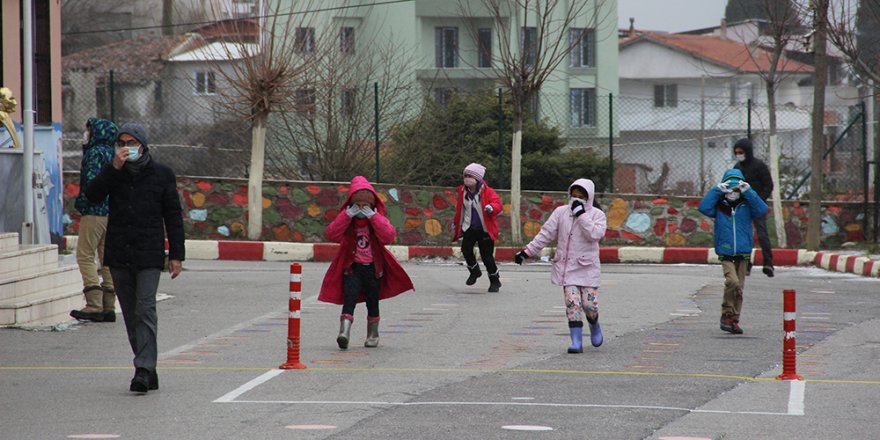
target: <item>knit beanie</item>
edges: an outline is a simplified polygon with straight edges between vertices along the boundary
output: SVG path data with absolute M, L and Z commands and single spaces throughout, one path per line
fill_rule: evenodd
M 117 136 L 121 136 L 123 134 L 127 134 L 131 136 L 137 140 L 140 144 L 146 148 L 148 144 L 147 140 L 146 131 L 144 127 L 140 124 L 131 122 L 125 124 L 121 127 Z
M 472 176 L 478 180 L 482 181 L 483 180 L 486 168 L 478 163 L 472 163 L 465 167 L 464 171 L 464 175 Z

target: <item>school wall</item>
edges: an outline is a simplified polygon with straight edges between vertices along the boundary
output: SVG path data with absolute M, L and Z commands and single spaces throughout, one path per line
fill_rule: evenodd
M 712 220 L 697 212 L 699 198 L 612 194 L 601 196 L 599 200 L 608 217 L 608 230 L 602 246 L 629 246 L 712 247 Z M 269 241 L 322 242 L 325 228 L 336 215 L 346 196 L 348 182 L 265 181 L 263 192 L 263 229 L 261 239 Z M 187 239 L 247 240 L 247 180 L 237 179 L 178 177 Z M 387 207 L 387 215 L 398 233 L 395 245 L 450 246 L 456 198 L 453 187 L 418 187 L 378 184 L 374 186 Z M 821 248 L 835 248 L 847 241 L 863 241 L 865 236 L 861 223 L 861 203 L 831 203 L 823 205 Z M 524 237 L 532 238 L 555 207 L 567 202 L 567 193 L 561 192 L 526 192 L 523 196 L 522 218 Z M 789 248 L 803 247 L 806 239 L 807 203 L 785 201 L 783 212 Z M 77 235 L 79 214 L 74 207 L 74 200 L 79 190 L 79 173 L 64 174 L 64 211 L 65 235 Z M 498 191 L 505 204 L 504 214 L 499 217 L 500 245 L 509 245 L 510 211 L 509 192 Z M 777 248 L 773 219 L 768 217 L 768 226 L 773 244 Z

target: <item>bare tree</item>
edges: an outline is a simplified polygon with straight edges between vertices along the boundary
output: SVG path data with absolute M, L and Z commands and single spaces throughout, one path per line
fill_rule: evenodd
M 515 243 L 522 243 L 521 219 L 519 215 L 521 195 L 522 127 L 525 110 L 536 98 L 543 85 L 571 51 L 587 37 L 586 33 L 574 34 L 570 30 L 583 22 L 594 29 L 608 17 L 600 17 L 602 0 L 480 0 L 479 4 L 486 10 L 493 24 L 493 33 L 497 39 L 499 52 L 497 58 L 493 55 L 491 76 L 498 81 L 509 91 L 513 114 L 513 136 L 511 148 L 511 240 Z M 472 13 L 471 1 L 459 0 L 461 15 L 466 18 L 482 15 Z
M 825 88 L 827 80 L 827 59 L 826 52 L 829 0 L 810 0 L 810 11 L 812 15 L 812 24 L 814 59 L 814 89 L 812 121 L 811 175 L 808 214 L 807 245 L 808 249 L 814 251 L 818 250 L 821 220 L 822 180 L 822 158 L 824 151 L 824 138 L 823 134 L 824 122 Z
M 380 127 L 392 127 L 400 124 L 409 113 L 406 108 L 412 104 L 410 88 L 405 75 L 399 73 L 413 69 L 413 59 L 402 44 L 386 43 L 375 41 L 358 41 L 356 51 L 354 37 L 362 35 L 357 27 L 343 28 L 329 41 L 323 41 L 324 55 L 303 76 L 306 83 L 319 86 L 299 89 L 294 97 L 293 112 L 279 113 L 272 124 L 272 150 L 280 152 L 279 158 L 269 162 L 273 169 L 290 171 L 295 169 L 300 177 L 310 180 L 344 181 L 357 174 L 368 174 L 375 162 L 375 153 L 386 141 L 391 130 L 379 130 L 378 144 L 376 140 L 377 106 Z M 284 158 L 294 158 L 294 163 Z
M 231 112 L 252 124 L 252 139 L 248 186 L 248 237 L 253 240 L 259 239 L 262 233 L 262 191 L 267 125 L 270 113 L 295 111 L 296 93 L 309 85 L 304 83 L 304 72 L 320 62 L 320 53 L 314 50 L 314 28 L 310 25 L 314 15 L 307 13 L 311 9 L 311 2 L 296 2 L 297 10 L 292 5 L 286 10 L 281 9 L 281 2 L 277 2 L 260 23 L 260 36 L 256 45 L 244 32 L 229 32 L 233 43 L 224 45 L 228 59 L 239 59 L 239 62 L 231 63 L 229 69 L 216 69 L 229 86 L 217 88 L 221 98 L 220 103 Z
M 768 106 L 769 144 L 769 160 L 772 179 L 774 183 L 772 194 L 772 204 L 774 223 L 779 247 L 786 247 L 786 238 L 781 201 L 779 170 L 779 153 L 777 141 L 777 119 L 776 104 L 778 87 L 790 75 L 791 70 L 786 68 L 790 60 L 785 57 L 785 52 L 800 33 L 800 10 L 792 0 L 760 0 L 760 2 L 751 4 L 741 3 L 741 15 L 747 17 L 749 12 L 757 14 L 766 20 L 762 34 L 768 37 L 765 41 L 759 40 L 744 43 L 748 46 L 760 46 L 760 50 L 754 50 L 750 47 L 749 53 L 756 65 L 762 67 L 767 62 L 766 70 L 760 70 L 759 74 L 764 82 Z M 736 12 L 737 8 L 731 1 L 727 7 L 728 13 Z M 748 12 L 747 7 L 753 9 Z
M 876 84 L 880 84 L 880 50 L 878 46 L 880 38 L 877 27 L 880 22 L 880 0 L 834 0 L 829 2 L 828 23 L 828 39 L 842 54 L 854 73 L 865 83 L 872 81 Z

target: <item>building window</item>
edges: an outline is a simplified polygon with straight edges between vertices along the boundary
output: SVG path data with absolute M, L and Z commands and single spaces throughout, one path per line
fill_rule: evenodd
M 356 98 L 356 89 L 352 88 L 343 88 L 340 98 L 340 108 L 341 112 L 344 117 L 349 117 L 353 116 L 355 112 Z
M 442 107 L 447 107 L 452 97 L 453 90 L 449 88 L 436 88 L 433 90 L 434 100 L 435 104 Z
M 355 51 L 355 31 L 353 27 L 340 27 L 340 52 L 344 54 L 353 54 Z
M 312 54 L 315 50 L 315 28 L 306 28 L 300 27 L 295 29 L 295 39 L 294 43 L 296 52 L 300 54 Z
M 451 68 L 458 67 L 458 27 L 437 27 L 435 30 L 435 67 L 440 68 Z
M 571 122 L 571 126 L 576 128 L 583 127 L 596 127 L 596 96 L 594 88 L 577 88 L 570 90 Z
M 583 28 L 570 28 L 570 67 L 595 67 L 595 60 L 594 56 L 595 48 L 595 30 Z
M 677 84 L 661 84 L 654 86 L 654 107 L 677 107 Z
M 523 27 L 521 36 L 522 42 L 522 55 L 525 65 L 530 66 L 534 66 L 537 59 L 538 35 L 536 27 Z
M 199 95 L 212 95 L 216 94 L 215 72 L 211 71 L 197 71 L 195 73 L 194 94 Z
M 316 100 L 316 93 L 315 89 L 308 88 L 306 89 L 300 89 L 296 90 L 294 99 L 296 112 L 300 115 L 311 119 L 315 116 Z
M 487 68 L 492 67 L 492 30 L 489 28 L 480 28 L 478 31 L 478 48 L 479 52 L 478 61 L 478 66 L 481 68 Z

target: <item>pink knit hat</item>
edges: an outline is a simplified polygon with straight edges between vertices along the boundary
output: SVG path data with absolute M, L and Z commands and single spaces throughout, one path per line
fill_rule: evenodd
M 481 181 L 483 180 L 486 168 L 478 163 L 472 163 L 466 166 L 464 170 L 464 174 L 474 177 Z

